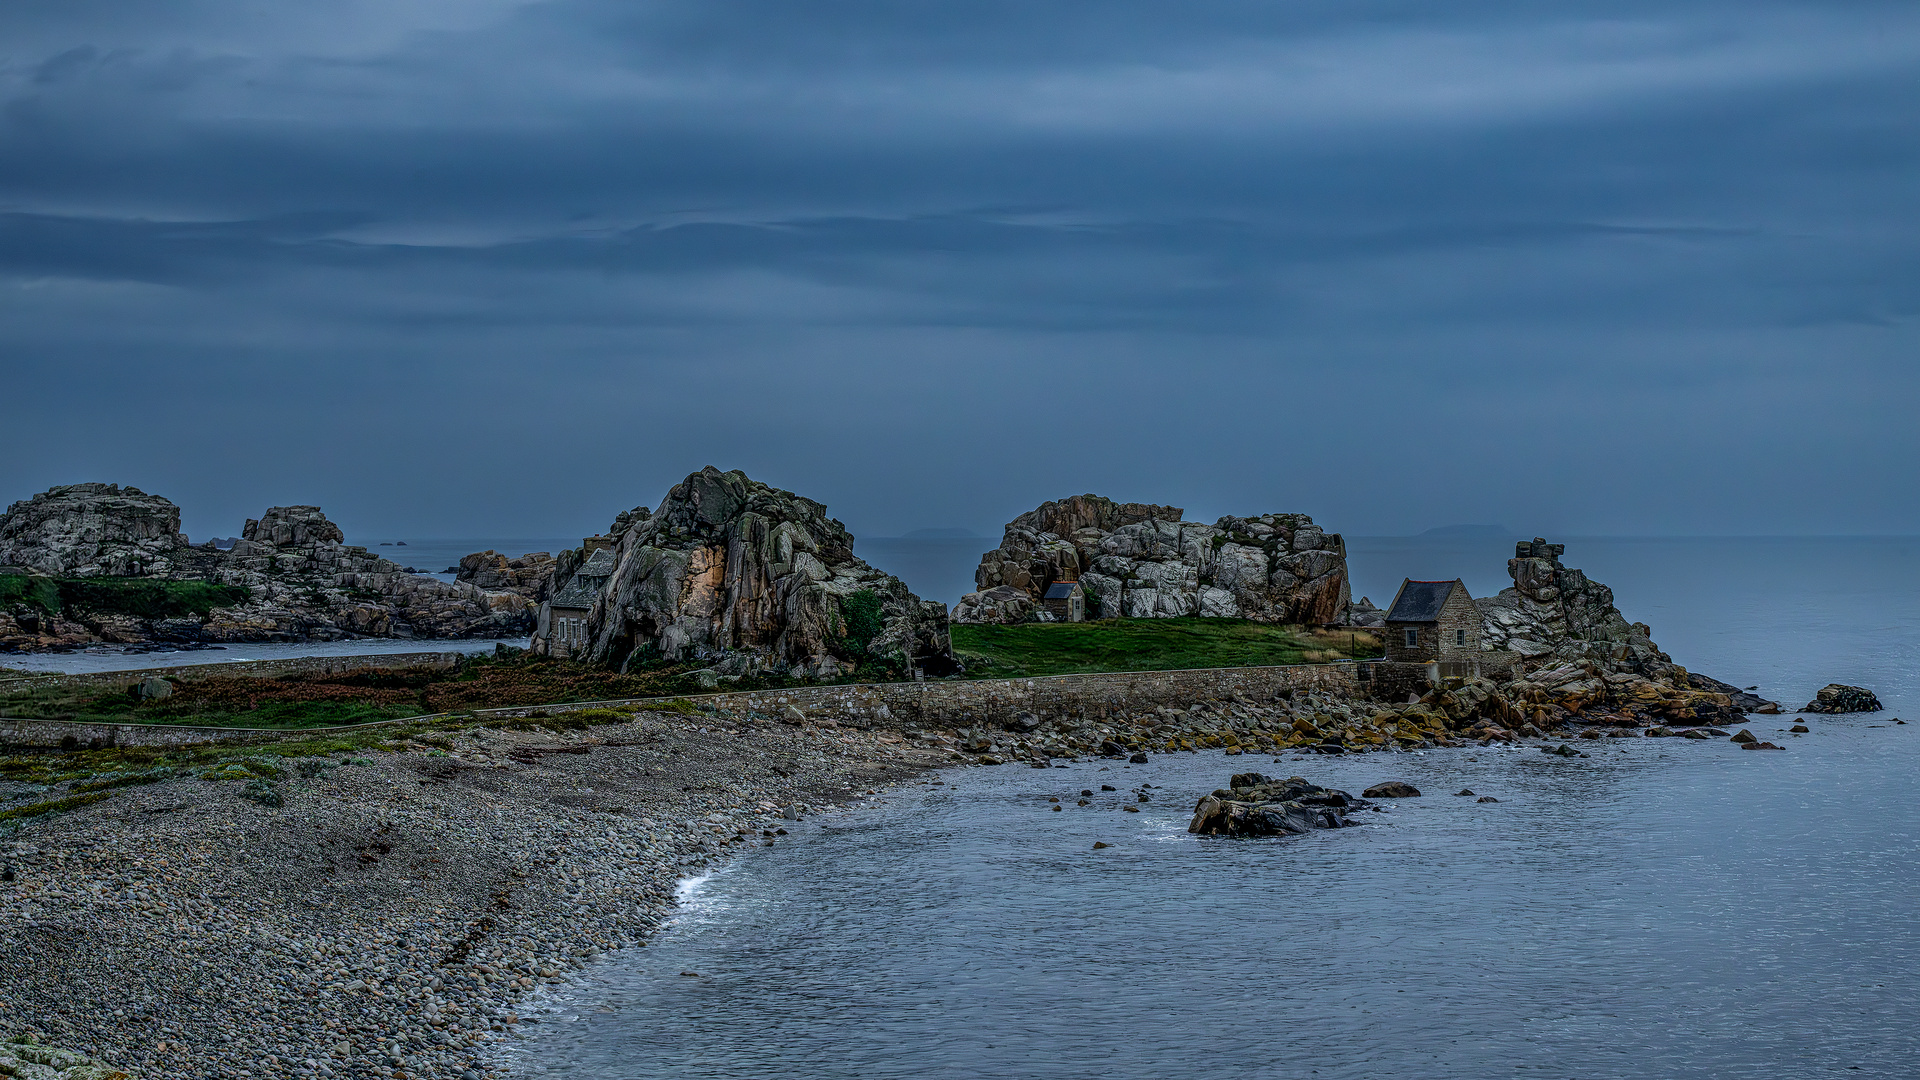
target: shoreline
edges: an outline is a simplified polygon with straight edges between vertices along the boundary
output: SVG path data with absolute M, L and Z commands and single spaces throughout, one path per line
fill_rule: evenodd
M 279 808 L 248 800 L 259 780 L 183 778 L 111 790 L 103 800 L 30 821 L 0 841 L 13 880 L 0 880 L 0 1031 L 87 1053 L 137 1077 L 461 1077 L 498 1075 L 490 1048 L 509 1038 L 534 988 L 568 979 L 606 951 L 638 946 L 673 908 L 675 890 L 689 875 L 743 846 L 777 842 L 787 812 L 799 817 L 961 759 L 948 750 L 911 747 L 892 733 L 775 725 L 765 718 L 644 710 L 576 732 L 482 725 L 427 736 L 400 750 L 290 759 Z

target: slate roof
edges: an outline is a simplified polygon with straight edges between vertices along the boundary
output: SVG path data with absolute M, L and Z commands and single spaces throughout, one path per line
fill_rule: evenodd
M 564 588 L 550 598 L 548 607 L 584 610 L 590 610 L 599 591 L 599 581 L 589 582 L 583 580 L 584 575 L 576 575 Z
M 1070 599 L 1074 589 L 1081 587 L 1079 582 L 1056 582 L 1049 585 L 1043 598 L 1044 600 Z
M 592 553 L 575 574 L 568 584 L 550 598 L 549 607 L 590 610 L 605 581 L 613 574 L 616 565 L 611 549 L 599 549 Z
M 1436 622 L 1443 606 L 1457 584 L 1456 580 L 1440 581 L 1418 581 L 1406 579 L 1384 619 L 1388 622 Z

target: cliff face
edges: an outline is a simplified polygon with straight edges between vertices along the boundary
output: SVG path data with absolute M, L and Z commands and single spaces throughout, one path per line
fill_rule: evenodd
M 614 572 L 599 589 L 588 620 L 589 660 L 624 666 L 653 659 L 706 661 L 723 674 L 771 673 L 827 678 L 846 674 L 864 662 L 903 668 L 907 661 L 936 676 L 953 670 L 944 605 L 916 598 L 899 579 L 877 571 L 852 555 L 853 537 L 816 502 L 710 466 L 674 487 L 656 512 L 631 520 L 616 541 Z
M 396 564 L 343 542 L 343 532 L 315 506 L 274 507 L 249 522 L 231 552 L 189 545 L 179 531 L 179 509 L 167 499 L 114 485 L 86 484 L 62 487 L 13 505 L 0 520 L 0 564 L 51 577 L 212 583 L 244 589 L 246 600 L 209 610 L 147 614 L 68 607 L 56 612 L 18 604 L 0 613 L 0 646 L 16 649 L 60 647 L 95 642 L 250 642 L 375 637 L 487 637 L 523 632 L 532 625 L 532 602 L 525 596 L 406 573 Z
M 458 582 L 469 583 L 483 590 L 512 592 L 536 605 L 546 598 L 557 562 L 549 552 L 536 552 L 513 558 L 490 550 L 461 557 L 455 577 Z
M 1100 616 L 1145 618 L 1195 615 L 1242 618 L 1273 623 L 1323 624 L 1338 621 L 1350 600 L 1343 538 L 1323 531 L 1305 514 L 1269 514 L 1254 518 L 1224 517 L 1211 525 L 1183 521 L 1179 507 L 1114 502 L 1092 494 L 1044 504 L 1008 523 L 1001 545 L 983 556 L 975 579 L 980 591 L 965 596 L 953 613 L 956 622 L 1016 622 L 1035 614 L 1047 583 L 1078 576 Z

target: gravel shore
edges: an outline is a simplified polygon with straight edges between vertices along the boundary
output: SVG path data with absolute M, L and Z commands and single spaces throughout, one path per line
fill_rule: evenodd
M 139 1077 L 485 1077 L 520 1022 L 515 1010 L 538 986 L 566 980 L 603 951 L 639 945 L 670 911 L 676 882 L 742 846 L 777 843 L 788 820 L 960 758 L 937 741 L 907 741 L 895 734 L 776 723 L 767 717 L 646 710 L 570 731 L 480 726 L 420 736 L 392 749 L 224 765 L 104 790 L 96 803 L 4 823 L 0 835 L 0 1032 L 79 1051 Z M 0 807 L 65 796 L 74 789 L 0 783 Z

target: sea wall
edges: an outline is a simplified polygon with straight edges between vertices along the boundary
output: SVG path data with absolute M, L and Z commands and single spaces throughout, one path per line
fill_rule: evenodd
M 261 661 L 242 661 L 75 674 L 53 674 L 0 679 L 0 697 L 50 688 L 129 687 L 148 677 L 203 679 L 217 677 L 272 677 L 291 674 L 338 674 L 356 670 L 424 667 L 443 670 L 457 666 L 462 654 L 450 652 L 412 652 L 402 653 L 335 656 L 313 656 Z
M 1352 663 L 1050 676 L 1024 679 L 813 686 L 776 690 L 709 694 L 683 699 L 737 712 L 760 712 L 782 720 L 828 721 L 862 729 L 948 728 L 976 724 L 1004 724 L 1026 711 L 1041 719 L 1070 718 L 1096 721 L 1121 714 L 1237 696 L 1249 704 L 1268 704 L 1302 689 L 1354 693 L 1355 687 Z M 242 743 L 313 737 L 437 719 L 438 715 L 336 728 L 248 729 L 170 725 L 106 724 L 24 719 L 0 719 L 0 746 L 85 748 L 138 746 L 168 749 L 216 743 Z M 524 717 L 614 706 L 658 703 L 657 697 L 478 710 L 478 717 Z M 120 682 L 131 682 L 133 673 L 119 672 Z M 363 657 L 311 659 L 392 659 Z M 412 654 L 429 657 L 454 654 Z

